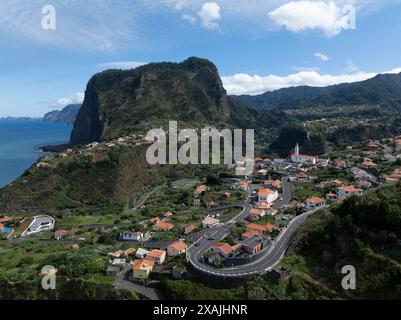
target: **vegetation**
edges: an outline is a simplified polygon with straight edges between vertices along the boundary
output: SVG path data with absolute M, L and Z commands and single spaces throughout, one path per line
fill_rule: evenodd
M 401 298 L 401 247 L 399 241 L 401 233 L 401 184 L 384 186 L 375 191 L 367 192 L 363 197 L 353 197 L 329 211 L 323 210 L 311 217 L 299 231 L 292 246 L 291 252 L 303 257 L 305 261 L 301 270 L 319 281 L 326 284 L 345 298 L 345 293 L 341 287 L 341 266 L 346 265 L 354 265 L 356 269 L 357 285 L 356 290 L 349 293 L 351 297 L 388 299 Z

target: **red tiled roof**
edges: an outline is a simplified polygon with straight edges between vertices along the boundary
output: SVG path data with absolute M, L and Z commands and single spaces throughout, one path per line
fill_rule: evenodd
M 217 248 L 219 248 L 225 252 L 225 253 L 230 254 L 233 250 L 231 246 L 229 244 L 225 243 L 217 243 L 212 246 L 212 247 Z
M 267 188 L 262 188 L 258 191 L 258 195 L 264 197 L 265 197 L 275 192 L 273 192 L 273 191 Z
M 321 198 L 317 197 L 313 197 L 306 200 L 309 202 L 315 204 L 319 204 L 325 202 L 325 200 Z
M 175 242 L 169 245 L 168 247 L 172 247 L 173 248 L 177 251 L 180 252 L 188 248 L 187 244 L 181 241 L 176 241 L 178 242 Z
M 247 231 L 241 234 L 242 237 L 245 238 L 250 238 L 254 236 L 262 234 L 260 230 L 250 230 L 248 231 Z

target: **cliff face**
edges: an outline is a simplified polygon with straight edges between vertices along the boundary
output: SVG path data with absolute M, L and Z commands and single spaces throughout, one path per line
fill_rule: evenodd
M 95 75 L 88 83 L 83 104 L 78 114 L 72 134 L 70 143 L 75 146 L 95 141 L 111 139 L 128 132 L 144 132 L 154 127 L 167 126 L 169 120 L 177 120 L 182 125 L 193 127 L 208 125 L 220 125 L 235 124 L 241 127 L 241 115 L 246 118 L 248 111 L 232 101 L 227 95 L 215 65 L 206 60 L 197 58 L 190 58 L 181 63 L 156 63 L 143 66 L 133 70 L 124 71 L 118 70 L 109 70 Z

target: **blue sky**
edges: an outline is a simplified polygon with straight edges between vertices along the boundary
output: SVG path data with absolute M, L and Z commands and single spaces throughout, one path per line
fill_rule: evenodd
M 40 116 L 51 109 L 60 108 L 69 103 L 82 101 L 86 84 L 92 75 L 107 68 L 132 68 L 144 63 L 158 61 L 181 61 L 192 55 L 210 59 L 217 65 L 226 88 L 230 94 L 255 94 L 284 87 L 307 84 L 319 86 L 367 79 L 378 73 L 391 72 L 401 72 L 401 1 L 397 0 L 227 0 L 202 1 L 198 0 L 95 0 L 1 0 L 0 5 L 0 116 Z M 56 30 L 46 30 L 42 28 L 42 7 L 49 4 L 55 8 Z M 348 8 L 356 8 L 356 28 L 352 25 L 352 13 Z

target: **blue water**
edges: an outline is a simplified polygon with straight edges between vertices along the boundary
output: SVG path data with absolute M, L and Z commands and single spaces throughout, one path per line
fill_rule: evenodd
M 60 144 L 68 142 L 72 128 L 72 126 L 62 123 L 55 123 L 38 121 L 0 120 L 0 187 L 3 187 L 17 178 L 39 158 L 43 153 L 38 151 L 37 148 L 44 145 Z

